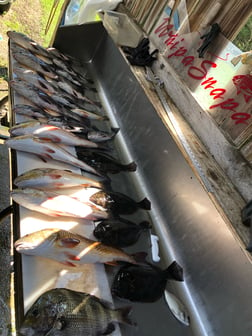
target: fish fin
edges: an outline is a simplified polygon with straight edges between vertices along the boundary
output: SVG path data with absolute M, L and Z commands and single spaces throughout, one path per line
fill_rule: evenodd
M 175 280 L 180 281 L 184 281 L 183 272 L 183 268 L 175 261 L 173 261 L 168 267 L 166 270 L 167 273 Z
M 64 261 L 66 262 L 61 262 L 61 264 L 71 267 L 77 267 L 77 265 L 68 261 Z
M 76 261 L 80 261 L 80 258 L 79 257 L 74 255 L 70 253 L 67 253 L 66 251 L 65 255 L 71 260 Z
M 130 319 L 129 315 L 130 315 L 132 311 L 132 307 L 124 307 L 122 308 L 116 309 L 117 314 L 118 316 L 118 320 L 119 322 L 133 326 L 137 326 L 136 322 L 134 322 Z
M 120 128 L 111 127 L 111 131 L 116 135 L 120 130 Z
M 112 266 L 117 266 L 120 264 L 116 261 L 110 261 L 105 263 L 105 264 Z
M 108 335 L 112 333 L 115 329 L 115 327 L 113 323 L 109 323 L 106 329 L 102 334 L 103 335 Z
M 37 155 L 42 161 L 46 163 L 47 161 L 45 157 L 40 155 Z
M 73 248 L 77 246 L 78 244 L 79 246 L 80 241 L 79 239 L 73 238 L 62 238 L 61 240 L 60 238 L 60 243 L 59 243 L 62 247 L 69 248 Z
M 146 258 L 148 254 L 149 253 L 144 252 L 145 251 L 140 252 L 137 252 L 133 254 L 130 255 L 135 259 L 136 263 L 144 263 L 146 262 Z
M 13 205 L 11 205 L 5 208 L 5 209 L 0 212 L 0 221 L 4 219 L 6 217 L 14 212 L 14 208 Z
M 141 228 L 141 229 L 146 230 L 151 228 L 153 226 L 147 221 L 143 221 L 138 224 Z
M 132 172 L 136 171 L 137 167 L 137 165 L 134 161 L 124 166 L 124 170 L 126 170 Z
M 151 202 L 146 198 L 143 199 L 143 200 L 137 203 L 139 207 L 146 210 L 150 210 L 151 208 Z

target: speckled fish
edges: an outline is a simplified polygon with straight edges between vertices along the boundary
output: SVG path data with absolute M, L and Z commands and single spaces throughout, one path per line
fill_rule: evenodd
M 88 239 L 82 236 L 65 230 L 54 228 L 48 228 L 25 235 L 16 241 L 14 245 L 17 251 L 24 254 L 38 256 L 55 260 L 65 265 L 74 267 L 82 264 L 99 263 L 115 264 L 119 261 L 122 261 L 135 264 L 136 262 L 132 257 L 121 250 L 108 246 L 96 241 Z
M 244 98 L 247 104 L 249 102 L 252 96 L 252 76 L 250 75 L 238 75 L 233 77 L 233 82 L 236 87 L 237 91 L 237 95 L 240 95 L 238 94 L 242 93 Z
M 55 116 L 59 116 L 63 114 L 62 111 L 47 94 L 43 92 L 37 88 L 35 86 L 23 81 L 16 79 L 10 81 L 10 85 L 17 93 L 31 102 L 40 108 L 42 108 L 50 111 L 50 114 Z
M 53 79 L 57 79 L 58 75 L 54 72 L 48 64 L 44 62 L 39 58 L 35 56 L 31 53 L 30 52 L 28 57 L 28 52 L 24 53 L 25 52 L 18 52 L 14 53 L 13 51 L 13 56 L 16 61 L 27 68 L 35 71 L 42 74 L 47 77 Z
M 33 119 L 47 121 L 51 116 L 49 112 L 36 106 L 29 105 L 25 104 L 15 104 L 12 109 L 13 113 L 22 115 L 31 118 L 29 119 Z
M 167 269 L 163 270 L 156 266 L 148 263 L 139 265 L 127 265 L 120 268 L 113 281 L 112 288 L 111 288 L 113 295 L 135 302 L 153 302 L 158 300 L 164 293 L 166 285 L 168 279 L 173 279 L 179 281 L 183 281 L 183 270 L 179 264 L 175 260 Z
M 105 244 L 110 246 L 121 247 L 126 247 L 135 244 L 138 240 L 141 234 L 145 231 L 151 228 L 150 222 L 143 221 L 138 224 L 136 224 L 128 220 L 121 218 L 117 218 L 113 219 L 104 220 L 100 221 L 96 226 L 93 232 L 95 238 Z
M 95 206 L 91 204 L 86 204 L 80 201 L 73 197 L 66 195 L 62 195 L 58 193 L 50 191 L 49 190 L 45 191 L 29 188 L 23 189 L 15 189 L 11 192 L 11 196 L 14 201 L 20 205 L 30 210 L 39 212 L 54 217 L 59 216 L 81 218 L 89 220 L 96 220 L 102 218 L 108 218 L 108 213 Z
M 51 58 L 51 54 L 44 48 L 36 42 L 30 38 L 26 35 L 22 33 L 14 31 L 8 31 L 7 34 L 8 37 L 14 42 L 24 48 L 32 52 L 33 53 L 46 57 L 50 56 Z
M 6 140 L 5 143 L 10 148 L 21 151 L 31 153 L 38 156 L 45 161 L 49 159 L 58 161 L 66 163 L 72 165 L 89 172 L 97 175 L 101 175 L 100 173 L 90 166 L 83 161 L 78 160 L 75 156 L 70 153 L 58 144 L 46 141 L 40 140 L 42 139 L 35 138 L 31 135 L 24 135 L 22 136 L 12 137 Z
M 114 174 L 118 173 L 122 171 L 127 171 L 132 172 L 136 171 L 137 166 L 135 162 L 132 162 L 128 164 L 123 164 L 117 160 L 117 159 L 110 155 L 106 153 L 99 151 L 94 151 L 88 150 L 81 148 L 77 148 L 76 153 L 77 151 L 77 156 L 81 161 L 82 159 L 86 162 L 87 162 L 93 167 L 97 170 L 102 173 L 109 173 Z
M 24 320 L 19 330 L 19 334 L 25 336 L 95 336 L 111 334 L 115 329 L 114 323 L 120 323 L 130 325 L 135 325 L 128 317 L 131 310 L 129 307 L 117 309 L 113 309 L 110 303 L 90 294 L 79 292 L 64 288 L 54 288 L 44 293 L 38 298 L 25 315 Z
M 70 146 L 80 146 L 90 148 L 101 148 L 102 145 L 92 142 L 83 138 L 78 137 L 70 132 L 66 131 L 59 127 L 51 125 L 43 124 L 38 123 L 40 122 L 32 122 L 28 123 L 23 123 L 13 126 L 10 130 L 10 134 L 13 136 L 26 135 L 31 134 L 40 139 Z
M 25 172 L 14 179 L 14 183 L 17 187 L 22 188 L 50 189 L 66 188 L 79 186 L 90 187 L 102 188 L 104 179 L 95 175 L 86 173 L 85 175 L 81 175 L 73 172 L 69 170 L 56 169 L 52 168 L 36 168 Z

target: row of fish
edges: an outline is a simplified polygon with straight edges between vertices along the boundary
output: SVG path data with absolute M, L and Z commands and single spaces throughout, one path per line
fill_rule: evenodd
M 103 123 L 108 123 L 108 118 L 102 114 L 102 107 L 97 98 L 96 89 L 92 80 L 87 76 L 80 75 L 75 69 L 79 62 L 53 48 L 45 49 L 25 35 L 14 32 L 8 32 L 14 61 L 13 66 L 14 79 L 10 82 L 11 88 L 26 99 L 27 104 L 13 105 L 13 112 L 21 117 L 26 121 L 11 127 L 10 138 L 6 140 L 6 144 L 13 149 L 34 154 L 47 163 L 55 161 L 62 162 L 81 169 L 81 175 L 69 170 L 50 168 L 37 168 L 27 171 L 15 178 L 14 183 L 17 188 L 11 192 L 12 199 L 20 205 L 37 212 L 51 216 L 80 218 L 96 225 L 93 235 L 98 240 L 92 240 L 65 230 L 48 228 L 26 235 L 15 242 L 15 249 L 21 253 L 52 259 L 70 267 L 76 267 L 85 263 L 104 263 L 110 265 L 124 264 L 119 270 L 114 279 L 111 290 L 113 295 L 132 301 L 154 302 L 164 294 L 167 279 L 183 281 L 182 268 L 175 262 L 164 271 L 142 259 L 145 254 L 140 252 L 131 255 L 120 249 L 136 243 L 143 232 L 151 228 L 150 222 L 143 221 L 137 224 L 120 216 L 136 213 L 138 209 L 150 210 L 151 205 L 147 197 L 138 202 L 123 193 L 112 191 L 109 174 L 116 174 L 122 171 L 135 172 L 136 163 L 123 164 L 109 153 L 111 140 L 115 137 L 119 129 L 102 129 Z M 129 309 L 114 310 L 98 298 L 85 293 L 74 292 L 67 289 L 54 289 L 43 294 L 32 306 L 26 314 L 19 334 L 25 335 L 93 335 L 110 334 L 114 329 L 114 322 L 133 324 L 128 317 Z M 73 146 L 77 153 L 77 157 L 73 154 Z M 186 316 L 183 323 L 189 322 Z M 92 123 L 99 123 L 99 128 Z

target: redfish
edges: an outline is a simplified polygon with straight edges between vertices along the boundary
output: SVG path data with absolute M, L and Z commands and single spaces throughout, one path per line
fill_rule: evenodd
M 55 228 L 48 228 L 28 234 L 22 237 L 15 242 L 15 247 L 18 252 L 28 255 L 40 256 L 46 258 L 55 260 L 65 265 L 74 267 L 82 264 L 101 263 L 116 264 L 117 261 L 122 261 L 135 264 L 136 262 L 133 257 L 119 249 L 108 246 L 96 241 L 88 239 L 83 236 L 64 230 Z
M 89 220 L 96 220 L 100 218 L 108 218 L 108 213 L 102 209 L 90 203 L 85 203 L 78 200 L 73 197 L 66 195 L 62 195 L 58 193 L 50 191 L 44 191 L 36 189 L 28 188 L 23 189 L 15 189 L 11 192 L 11 196 L 14 201 L 20 205 L 30 210 L 35 211 L 51 216 L 57 216 L 81 218 Z
M 105 178 L 99 177 L 96 175 L 86 173 L 85 175 L 75 173 L 70 170 L 57 169 L 51 168 L 35 168 L 24 173 L 20 175 L 14 179 L 14 184 L 20 188 L 27 188 L 43 189 L 66 188 L 80 186 L 91 187 L 102 188 L 104 179 Z
M 93 168 L 87 164 L 83 161 L 78 160 L 75 156 L 70 153 L 58 144 L 46 141 L 36 138 L 32 135 L 24 135 L 10 138 L 5 141 L 5 144 L 9 147 L 13 149 L 25 152 L 32 153 L 39 156 L 41 158 L 46 161 L 47 159 L 55 160 L 69 164 L 79 168 L 97 175 L 102 175 Z

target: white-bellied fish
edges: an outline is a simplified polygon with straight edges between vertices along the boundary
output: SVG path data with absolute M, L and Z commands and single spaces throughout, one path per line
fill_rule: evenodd
M 36 138 L 32 135 L 24 135 L 22 136 L 12 137 L 6 140 L 5 143 L 10 148 L 20 151 L 31 153 L 38 156 L 45 161 L 49 159 L 58 161 L 66 163 L 74 166 L 89 172 L 98 175 L 102 175 L 90 166 L 83 161 L 78 160 L 77 158 L 65 149 L 58 144 Z
M 55 288 L 47 291 L 41 295 L 32 305 L 25 315 L 24 320 L 19 330 L 19 334 L 25 336 L 94 336 L 111 334 L 115 328 L 114 323 L 120 323 L 130 325 L 135 325 L 128 316 L 131 310 L 129 307 L 117 309 L 113 309 L 110 303 L 87 293 L 79 292 L 64 288 Z
M 54 217 L 58 216 L 69 217 L 81 218 L 89 220 L 96 220 L 102 218 L 108 218 L 108 213 L 100 208 L 94 205 L 81 202 L 75 198 L 67 195 L 62 195 L 54 191 L 33 189 L 31 188 L 26 188 L 22 189 L 15 189 L 11 192 L 11 196 L 14 201 L 20 205 L 30 210 L 39 212 Z
M 25 172 L 14 179 L 14 183 L 17 187 L 22 188 L 50 189 L 65 188 L 80 186 L 102 188 L 104 179 L 95 175 L 86 173 L 85 175 L 75 173 L 70 170 L 66 170 L 50 168 L 36 168 Z
M 33 122 L 21 123 L 10 128 L 10 133 L 12 136 L 27 135 L 33 135 L 38 138 L 42 140 L 49 141 L 70 146 L 80 146 L 90 148 L 101 148 L 102 145 L 96 143 L 77 136 L 59 127 L 52 125 L 45 124 L 41 124 L 35 121 Z
M 133 257 L 119 249 L 108 246 L 94 240 L 88 239 L 81 235 L 72 233 L 65 230 L 54 228 L 48 228 L 25 235 L 16 241 L 14 245 L 17 251 L 24 254 L 38 256 L 55 260 L 65 265 L 74 267 L 82 264 L 99 263 L 115 264 L 119 261 L 122 261 L 135 264 L 136 262 Z

